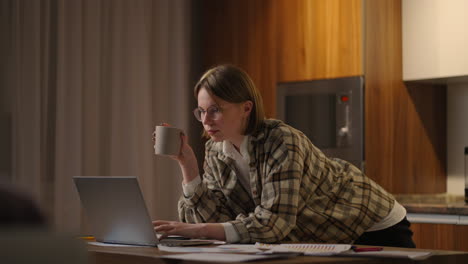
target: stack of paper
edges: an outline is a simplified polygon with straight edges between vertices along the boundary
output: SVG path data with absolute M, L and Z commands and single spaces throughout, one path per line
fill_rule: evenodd
M 235 244 L 233 245 L 223 245 L 216 247 L 199 247 L 201 246 L 193 247 L 177 247 L 158 245 L 159 250 L 168 252 L 181 253 L 197 253 L 195 252 L 202 253 L 253 253 L 253 254 L 262 252 L 262 250 L 256 248 L 252 245 L 241 245 Z
M 243 254 L 221 253 L 189 253 L 187 254 L 163 255 L 159 257 L 164 258 L 181 260 L 194 261 L 210 262 L 219 263 L 229 262 L 227 263 L 240 262 L 248 262 L 253 261 L 274 259 L 287 258 L 291 255 L 283 255 L 279 254 L 265 255 Z

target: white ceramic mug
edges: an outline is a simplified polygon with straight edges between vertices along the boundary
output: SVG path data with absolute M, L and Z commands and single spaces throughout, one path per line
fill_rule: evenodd
M 180 151 L 181 145 L 181 135 L 183 131 L 179 129 L 174 127 L 162 126 L 156 126 L 155 131 L 155 140 L 154 149 L 156 155 L 169 156 L 178 156 Z

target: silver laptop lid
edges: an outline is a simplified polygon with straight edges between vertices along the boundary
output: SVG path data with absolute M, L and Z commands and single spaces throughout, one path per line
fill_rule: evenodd
M 136 177 L 98 177 L 78 176 L 73 178 L 93 234 L 98 242 L 156 246 L 158 241 L 140 189 Z

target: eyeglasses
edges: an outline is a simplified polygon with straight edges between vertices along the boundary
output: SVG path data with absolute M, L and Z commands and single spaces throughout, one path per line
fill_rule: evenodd
M 221 118 L 222 114 L 222 108 L 216 106 L 212 106 L 205 110 L 204 110 L 200 108 L 195 108 L 193 111 L 194 115 L 198 121 L 202 122 L 204 117 L 206 116 L 212 120 L 217 120 Z

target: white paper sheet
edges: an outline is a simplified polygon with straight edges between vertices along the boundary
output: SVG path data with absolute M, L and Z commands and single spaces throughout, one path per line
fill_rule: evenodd
M 181 253 L 215 253 L 255 253 L 262 252 L 262 250 L 258 249 L 253 245 L 223 245 L 216 247 L 199 247 L 201 246 L 193 247 L 186 247 L 188 246 L 180 247 L 171 247 L 160 245 L 158 245 L 159 250 L 168 252 Z
M 221 245 L 217 247 L 220 248 L 227 250 L 238 251 L 246 253 L 257 253 L 262 252 L 264 251 L 258 248 L 253 244 L 224 244 L 226 245 Z
M 160 257 L 164 258 L 195 261 L 214 262 L 218 263 L 227 262 L 242 262 L 258 260 L 271 258 L 271 257 L 263 255 L 238 254 L 233 254 L 225 253 L 227 254 L 219 253 L 187 253 L 189 254 L 166 255 Z
M 353 252 L 341 254 L 339 254 L 343 256 L 368 257 L 374 257 L 395 258 L 400 258 L 419 259 L 423 259 L 428 257 L 433 254 L 431 252 L 417 251 L 406 251 L 382 250 L 384 251 L 380 251 L 358 252 Z
M 96 242 L 90 241 L 92 242 L 88 242 L 88 244 L 92 245 L 108 247 L 152 247 L 150 246 L 132 245 L 122 244 L 104 243 L 100 242 Z

